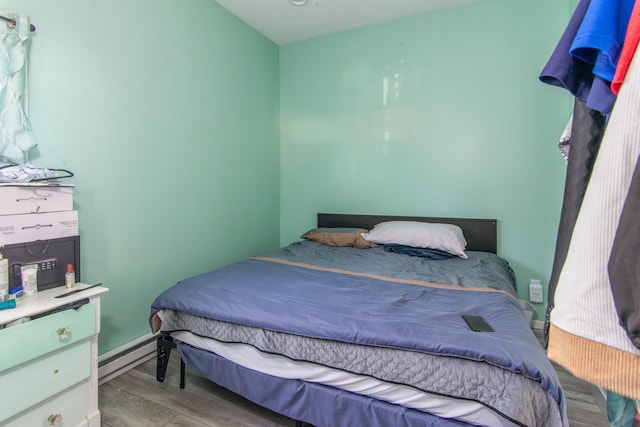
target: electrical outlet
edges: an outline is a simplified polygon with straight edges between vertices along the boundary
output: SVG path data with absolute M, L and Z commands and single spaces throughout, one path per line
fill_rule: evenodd
M 535 279 L 531 279 L 529 286 L 529 296 L 530 302 L 535 303 L 544 303 L 542 286 L 539 280 Z

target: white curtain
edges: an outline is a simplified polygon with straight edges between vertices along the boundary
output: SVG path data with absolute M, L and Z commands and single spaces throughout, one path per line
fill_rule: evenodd
M 28 151 L 36 146 L 36 140 L 29 121 L 26 110 L 28 73 L 28 62 L 31 34 L 29 17 L 20 15 L 8 15 L 15 20 L 15 24 L 0 25 L 0 163 L 22 164 L 28 161 Z

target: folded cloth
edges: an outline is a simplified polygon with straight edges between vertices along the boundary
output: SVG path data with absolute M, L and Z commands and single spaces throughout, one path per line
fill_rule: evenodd
M 40 181 L 58 178 L 58 174 L 54 171 L 38 166 L 29 162 L 24 164 L 7 166 L 0 168 L 0 182 L 7 183 L 22 183 L 34 181 Z
M 445 251 L 436 249 L 426 248 L 420 248 L 409 246 L 397 244 L 384 244 L 383 248 L 385 252 L 391 252 L 401 254 L 405 254 L 411 256 L 426 258 L 433 260 L 449 259 L 454 257 L 454 255 Z

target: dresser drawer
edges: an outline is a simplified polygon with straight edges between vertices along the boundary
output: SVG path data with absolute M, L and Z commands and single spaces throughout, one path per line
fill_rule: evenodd
M 0 403 L 0 425 L 5 420 L 42 401 L 88 378 L 91 370 L 91 358 L 90 339 L 83 342 L 77 343 L 43 357 L 4 372 L 0 376 Z
M 12 215 L 0 215 L 0 237 L 4 244 L 14 244 L 42 240 L 75 236 L 79 234 L 78 223 L 78 212 L 74 210 L 72 211 L 67 211 L 40 213 Z
M 0 187 L 0 215 L 10 215 L 41 212 L 69 211 L 73 209 L 73 187 L 69 186 L 46 186 L 24 185 L 16 185 L 14 186 L 6 186 Z
M 2 348 L 0 355 L 0 376 L 7 370 L 48 353 L 71 345 L 96 334 L 96 311 L 95 304 L 89 302 L 78 309 L 70 309 L 34 320 L 25 323 L 0 330 L 0 344 Z
M 63 427 L 68 426 L 77 426 L 86 421 L 85 410 L 85 385 L 81 384 L 61 393 L 37 406 L 2 423 L 2 427 L 23 427 L 28 426 L 36 427 L 59 426 Z

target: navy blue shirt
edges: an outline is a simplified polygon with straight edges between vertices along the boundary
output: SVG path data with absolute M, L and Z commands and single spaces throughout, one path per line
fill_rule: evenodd
M 567 27 L 549 60 L 543 69 L 539 77 L 542 82 L 564 88 L 577 98 L 585 102 L 588 107 L 605 115 L 610 114 L 617 96 L 611 91 L 610 85 L 624 41 L 626 30 L 635 0 L 581 0 L 578 5 Z

